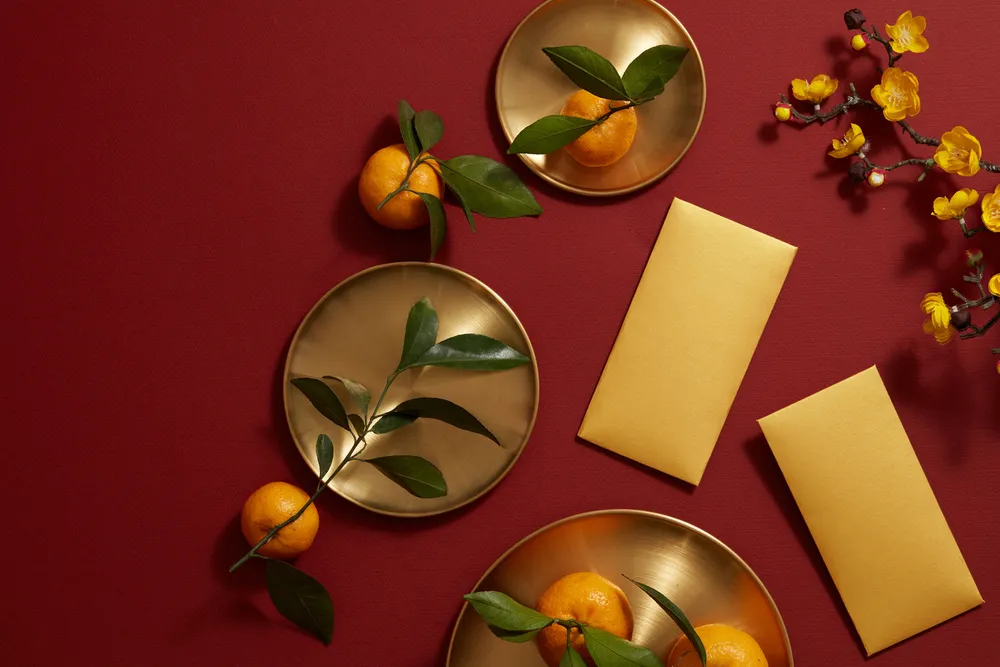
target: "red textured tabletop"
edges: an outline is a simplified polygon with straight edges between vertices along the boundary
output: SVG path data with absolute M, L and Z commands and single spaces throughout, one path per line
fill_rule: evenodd
M 936 175 L 919 187 L 901 170 L 879 191 L 852 188 L 824 149 L 845 126 L 775 127 L 770 106 L 793 78 L 827 72 L 867 89 L 875 77 L 871 63 L 847 49 L 841 7 L 812 3 L 671 1 L 701 50 L 708 76 L 708 106 L 700 136 L 680 166 L 660 183 L 631 197 L 598 200 L 564 194 L 508 158 L 546 207 L 541 219 L 483 220 L 472 235 L 454 207 L 441 261 L 470 272 L 498 291 L 521 317 L 538 355 L 542 386 L 539 419 L 524 455 L 501 486 L 464 510 L 428 520 L 399 520 L 369 514 L 331 494 L 320 499 L 321 531 L 300 565 L 328 585 L 338 611 L 334 642 L 328 649 L 275 615 L 253 567 L 229 576 L 225 567 L 246 550 L 235 518 L 248 492 L 275 478 L 310 486 L 311 475 L 290 441 L 278 387 L 289 340 L 306 310 L 337 281 L 376 263 L 426 257 L 425 232 L 393 233 L 367 220 L 356 197 L 356 175 L 372 150 L 397 141 L 393 114 L 398 97 L 437 111 L 447 124 L 441 154 L 476 152 L 502 159 L 503 143 L 491 96 L 496 61 L 508 35 L 536 1 L 409 0 L 206 3 L 5 0 L 0 7 L 2 289 L 4 577 L 0 602 L 4 665 L 441 665 L 461 598 L 499 554 L 530 531 L 569 514 L 601 508 L 639 508 L 675 515 L 716 535 L 743 556 L 768 586 L 788 625 L 797 666 L 846 667 L 867 663 L 847 614 L 755 421 L 760 417 L 876 363 L 987 604 L 871 659 L 881 667 L 975 663 L 999 625 L 1000 383 L 987 339 L 940 347 L 920 329 L 922 294 L 959 285 L 966 239 L 929 215 L 932 199 L 959 183 Z M 676 195 L 800 247 L 705 476 L 696 490 L 577 440 L 574 436 L 670 201 Z M 926 0 L 918 6 L 873 2 L 861 8 L 880 25 L 908 8 L 927 17 L 931 50 L 906 62 L 920 79 L 923 110 L 914 125 L 932 136 L 961 123 L 979 136 L 987 159 L 1000 155 L 997 6 L 986 0 Z M 869 112 L 863 112 L 882 163 L 914 148 Z M 712 305 L 676 314 L 678 326 L 712 327 Z M 1000 236 L 986 234 L 974 239 L 1000 269 Z M 960 183 L 991 192 L 1000 176 L 983 173 Z

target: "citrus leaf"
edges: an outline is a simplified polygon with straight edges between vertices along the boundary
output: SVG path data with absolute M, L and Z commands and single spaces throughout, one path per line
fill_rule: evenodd
M 468 206 L 459 193 L 452 188 L 452 192 L 463 209 L 463 212 L 474 234 L 476 232 L 472 211 Z
M 559 667 L 587 667 L 586 663 L 578 652 L 570 645 L 568 645 L 559 664 Z
M 664 667 L 659 658 L 647 648 L 630 642 L 598 628 L 584 625 L 582 631 L 587 649 L 595 663 L 599 667 Z
M 540 630 L 552 624 L 555 620 L 521 604 L 504 594 L 496 591 L 484 591 L 465 595 L 464 598 L 472 607 L 490 626 L 513 633 L 520 633 Z
M 266 585 L 272 602 L 279 613 L 305 631 L 319 638 L 324 644 L 329 645 L 332 639 L 334 620 L 334 611 L 333 604 L 326 590 L 320 582 L 293 566 L 280 560 L 267 559 L 265 573 Z
M 422 457 L 406 455 L 396 455 L 367 459 L 357 459 L 372 465 L 388 478 L 416 497 L 423 498 L 439 498 L 447 495 L 447 487 L 443 476 L 438 468 Z
M 460 429 L 487 437 L 499 445 L 497 438 L 472 414 L 460 406 L 444 399 L 428 397 L 419 397 L 402 402 L 381 418 L 376 424 L 373 430 L 377 433 L 386 433 L 411 423 L 419 418 L 438 420 Z
M 405 329 L 403 346 L 400 361 L 397 370 L 401 370 L 416 361 L 434 345 L 438 331 L 438 317 L 435 309 L 429 298 L 424 297 L 414 304 L 409 311 Z
M 363 418 L 356 414 L 348 414 L 348 418 L 351 425 L 354 426 L 355 432 L 359 436 L 364 432 L 365 426 L 365 422 Z
M 429 151 L 433 146 L 439 142 L 443 134 L 444 129 L 442 120 L 435 112 L 428 110 L 423 110 L 416 113 L 414 119 L 414 127 L 421 146 L 424 151 Z
M 629 64 L 623 76 L 623 81 L 625 89 L 632 100 L 639 100 L 654 97 L 664 92 L 664 85 L 675 76 L 689 50 L 685 47 L 666 45 L 659 45 L 646 50 L 640 54 Z
M 541 628 L 524 632 L 503 630 L 494 626 L 487 626 L 492 634 L 504 641 L 512 643 L 525 643 L 532 640 L 541 630 Z
M 515 138 L 508 150 L 508 154 L 522 153 L 533 154 L 548 154 L 570 143 L 584 134 L 591 128 L 598 124 L 596 120 L 560 115 L 551 115 L 539 119 L 522 130 Z
M 658 604 L 678 626 L 693 645 L 703 665 L 707 665 L 707 657 L 704 645 L 691 623 L 681 609 L 664 595 L 652 587 L 625 576 L 627 579 L 638 587 Z
M 338 376 L 326 375 L 323 379 L 333 380 L 341 383 L 347 390 L 361 411 L 366 417 L 370 400 L 370 394 L 366 387 L 360 383 L 351 379 Z
M 322 415 L 338 426 L 349 431 L 346 411 L 338 398 L 331 388 L 320 379 L 305 377 L 292 379 L 290 383 L 301 392 Z
M 433 260 L 444 240 L 446 232 L 446 215 L 441 200 L 435 196 L 424 192 L 416 192 L 423 202 L 429 214 L 429 220 L 431 247 L 430 260 Z
M 552 62 L 578 86 L 599 97 L 614 100 L 628 100 L 629 98 L 622 80 L 614 65 L 602 56 L 584 46 L 560 46 L 558 47 L 546 47 L 542 49 Z
M 517 176 L 515 172 L 505 165 L 485 157 L 473 155 L 464 155 L 440 162 L 443 177 L 446 183 L 469 209 L 484 216 L 494 218 L 507 218 L 541 214 L 542 210 L 530 191 Z
M 332 465 L 333 457 L 333 446 L 332 441 L 328 435 L 324 434 L 320 434 L 317 439 L 315 448 L 319 470 L 319 476 L 321 480 L 326 475 Z
M 398 104 L 398 119 L 401 135 L 405 146 L 411 160 L 415 159 L 421 151 L 421 147 L 414 128 L 415 111 L 406 100 L 401 99 Z
M 484 335 L 476 334 L 461 334 L 442 341 L 426 350 L 420 357 L 408 364 L 408 368 L 423 366 L 440 366 L 466 370 L 487 371 L 507 369 L 529 363 L 530 358 L 513 348 L 499 341 Z

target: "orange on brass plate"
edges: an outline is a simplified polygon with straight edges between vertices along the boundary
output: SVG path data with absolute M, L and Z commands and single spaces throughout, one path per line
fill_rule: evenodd
M 540 594 L 553 582 L 567 574 L 579 571 L 594 571 L 613 581 L 626 592 L 635 614 L 634 641 L 650 648 L 663 660 L 681 631 L 655 603 L 621 575 L 626 575 L 654 587 L 678 604 L 695 626 L 720 622 L 746 631 L 756 639 L 764 651 L 770 667 L 794 667 L 785 625 L 767 589 L 744 561 L 720 541 L 692 525 L 664 515 L 635 510 L 606 510 L 573 516 L 551 524 L 526 537 L 500 557 L 477 584 L 474 590 L 498 590 L 533 608 Z M 449 650 L 446 667 L 545 667 L 534 642 L 511 644 L 494 637 L 480 617 L 466 604 L 458 617 Z
M 421 420 L 386 435 L 369 435 L 365 457 L 406 454 L 426 457 L 443 472 L 449 493 L 440 499 L 422 499 L 411 496 L 368 464 L 354 462 L 346 466 L 328 487 L 359 506 L 387 515 L 413 517 L 439 514 L 468 504 L 488 491 L 504 477 L 522 452 L 533 426 L 538 406 L 538 371 L 530 341 L 514 313 L 492 290 L 466 273 L 438 264 L 411 262 L 377 266 L 350 277 L 332 289 L 306 315 L 291 344 L 284 373 L 284 405 L 291 434 L 306 463 L 318 474 L 314 443 L 321 432 L 330 435 L 335 445 L 334 467 L 344 459 L 354 439 L 320 415 L 289 381 L 295 377 L 336 375 L 362 382 L 370 391 L 373 404 L 399 361 L 407 316 L 412 305 L 422 297 L 430 297 L 439 315 L 439 340 L 462 333 L 480 333 L 496 338 L 530 356 L 532 363 L 512 369 L 492 372 L 476 372 L 430 367 L 405 371 L 393 383 L 379 411 L 384 412 L 410 397 L 429 396 L 448 399 L 467 409 L 498 437 L 501 447 L 484 437 L 432 420 Z M 357 412 L 345 392 L 333 387 L 349 412 Z
M 546 46 L 582 45 L 609 59 L 622 74 L 630 61 L 647 48 L 662 44 L 687 46 L 690 50 L 676 76 L 667 84 L 665 92 L 652 101 L 638 108 L 638 128 L 633 146 L 623 158 L 609 167 L 590 168 L 579 165 L 562 149 L 547 155 L 520 155 L 529 168 L 545 180 L 565 190 L 584 195 L 603 196 L 623 194 L 646 186 L 665 176 L 687 152 L 701 125 L 706 99 L 705 71 L 699 52 L 683 25 L 668 11 L 652 0 L 549 0 L 531 12 L 513 32 L 499 59 L 495 88 L 499 118 L 508 141 L 533 122 L 546 115 L 558 114 L 566 100 L 577 88 L 541 51 Z

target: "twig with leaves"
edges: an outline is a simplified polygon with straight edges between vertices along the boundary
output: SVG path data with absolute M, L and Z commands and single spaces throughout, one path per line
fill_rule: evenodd
M 431 301 L 425 297 L 413 305 L 407 317 L 402 352 L 398 365 L 388 376 L 385 385 L 372 407 L 370 390 L 356 380 L 332 375 L 321 378 L 302 377 L 291 380 L 291 384 L 304 395 L 318 412 L 353 438 L 349 451 L 334 468 L 334 445 L 328 434 L 319 434 L 315 446 L 319 479 L 315 492 L 299 510 L 285 521 L 275 526 L 241 558 L 230 567 L 231 573 L 253 558 L 266 562 L 266 583 L 272 601 L 279 612 L 301 628 L 329 645 L 333 631 L 333 603 L 321 583 L 288 563 L 261 555 L 258 551 L 284 528 L 298 519 L 348 464 L 355 462 L 371 465 L 387 478 L 415 497 L 429 499 L 447 495 L 447 485 L 441 471 L 431 462 L 419 456 L 400 455 L 363 458 L 370 435 L 384 435 L 423 419 L 433 419 L 487 438 L 499 446 L 498 438 L 472 414 L 457 404 L 441 398 L 423 397 L 411 398 L 384 412 L 380 410 L 389 388 L 400 375 L 412 369 L 430 366 L 476 371 L 494 371 L 514 368 L 531 362 L 528 356 L 492 337 L 471 333 L 462 334 L 437 342 L 439 319 Z M 330 385 L 342 387 L 349 396 L 356 411 L 349 412 Z

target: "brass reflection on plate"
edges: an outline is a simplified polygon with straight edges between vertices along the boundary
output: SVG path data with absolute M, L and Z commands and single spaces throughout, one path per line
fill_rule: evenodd
M 328 488 L 365 509 L 394 516 L 418 517 L 443 513 L 471 502 L 493 488 L 513 466 L 528 440 L 537 413 L 539 390 L 537 365 L 528 336 L 514 313 L 495 292 L 468 274 L 439 264 L 409 262 L 378 266 L 351 276 L 328 292 L 306 315 L 290 346 L 284 374 L 284 404 L 289 427 L 299 451 L 314 473 L 319 473 L 314 448 L 319 433 L 330 434 L 335 446 L 334 468 L 346 455 L 353 441 L 347 433 L 322 417 L 288 381 L 296 377 L 334 375 L 355 379 L 367 387 L 375 399 L 399 361 L 407 316 L 412 305 L 422 297 L 430 298 L 439 315 L 439 340 L 462 333 L 480 333 L 496 338 L 530 356 L 531 364 L 504 371 L 476 372 L 431 367 L 407 370 L 396 379 L 385 397 L 380 413 L 415 395 L 448 399 L 467 409 L 498 437 L 501 447 L 486 438 L 433 420 L 421 420 L 389 434 L 369 436 L 366 456 L 417 455 L 432 461 L 443 473 L 448 489 L 446 497 L 435 499 L 414 498 L 369 465 L 357 462 L 346 465 Z M 349 398 L 340 387 L 331 385 L 351 413 Z
M 664 660 L 681 631 L 656 604 L 624 578 L 624 574 L 655 587 L 680 606 L 695 626 L 719 622 L 742 629 L 758 641 L 771 667 L 794 667 L 786 628 L 771 596 L 749 566 L 724 544 L 699 528 L 668 516 L 637 510 L 606 510 L 577 515 L 556 522 L 529 535 L 503 554 L 476 585 L 475 591 L 498 590 L 531 607 L 547 587 L 562 576 L 578 571 L 593 571 L 613 581 L 626 592 L 636 618 L 632 640 L 646 646 Z M 546 667 L 534 642 L 511 644 L 494 637 L 483 620 L 466 604 L 459 615 L 451 640 L 446 667 Z
M 497 70 L 495 90 L 499 118 L 508 142 L 533 121 L 547 115 L 558 114 L 567 99 L 577 87 L 551 63 L 541 48 L 549 46 L 579 45 L 588 47 L 610 60 L 621 73 L 640 52 L 660 44 L 687 46 L 690 50 L 681 68 L 660 96 L 637 109 L 638 126 L 634 143 L 628 153 L 612 166 L 593 168 L 580 165 L 561 149 L 547 155 L 519 155 L 529 168 L 545 180 L 565 190 L 584 195 L 603 196 L 623 194 L 646 186 L 665 176 L 687 152 L 700 127 L 706 103 L 706 79 L 701 56 L 686 29 L 671 13 L 652 0 L 548 0 L 529 14 L 514 31 L 501 54 Z

